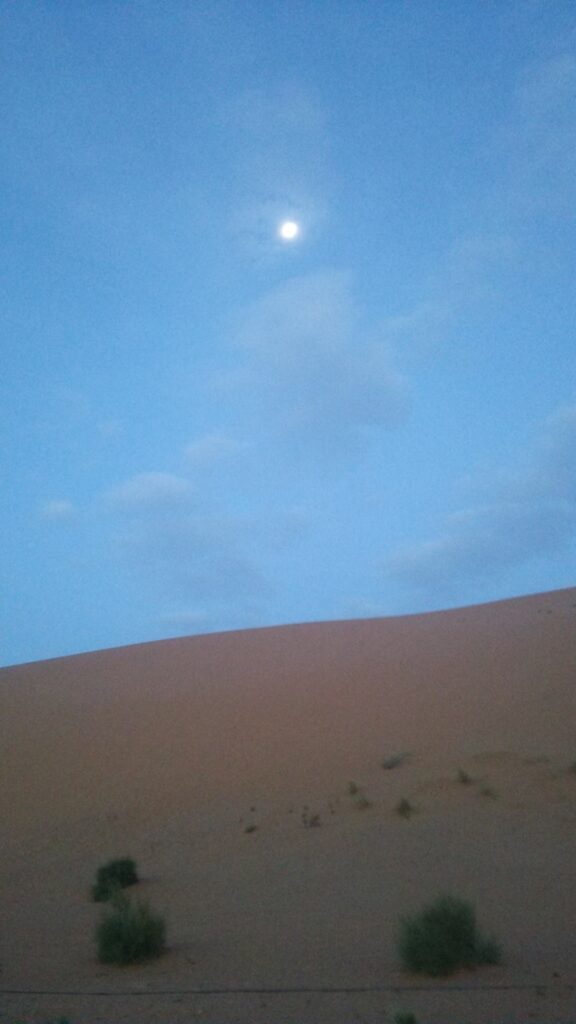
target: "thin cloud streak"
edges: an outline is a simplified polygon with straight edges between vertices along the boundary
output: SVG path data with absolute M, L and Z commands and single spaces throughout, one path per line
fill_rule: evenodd
M 441 538 L 406 547 L 388 558 L 385 567 L 386 575 L 423 590 L 458 584 L 464 586 L 482 578 L 489 578 L 526 563 L 555 556 L 567 550 L 576 538 L 576 405 L 559 410 L 545 425 L 534 452 L 526 461 L 526 469 L 500 476 L 494 487 L 494 501 L 452 515 Z
M 304 237 L 312 238 L 326 221 L 329 197 L 333 189 L 334 176 L 329 155 L 329 133 L 325 108 L 311 88 L 296 79 L 249 88 L 231 103 L 224 114 L 233 150 L 242 154 L 237 164 L 230 219 L 240 250 L 263 265 L 280 256 L 286 260 L 287 250 L 275 237 L 279 220 L 295 219 L 301 224 Z
M 239 516 L 218 514 L 185 478 L 166 473 L 151 472 L 137 475 L 122 482 L 107 493 L 105 505 L 115 524 L 116 549 L 122 562 L 136 581 L 143 580 L 158 601 L 196 602 L 196 613 L 201 620 L 215 613 L 220 617 L 232 613 L 242 616 L 242 609 L 269 596 L 273 589 L 254 558 L 245 553 L 242 543 L 247 525 Z
M 67 499 L 54 499 L 45 502 L 41 509 L 41 517 L 46 520 L 54 522 L 66 522 L 74 519 L 77 513 L 74 503 Z
M 185 447 L 184 454 L 187 464 L 193 469 L 202 470 L 215 468 L 224 463 L 236 460 L 247 452 L 251 446 L 246 442 L 241 441 L 225 433 L 213 432 L 197 438 Z
M 191 485 L 186 479 L 166 472 L 149 472 L 137 474 L 112 488 L 108 491 L 106 497 L 111 504 L 128 509 L 143 509 L 165 506 L 170 507 L 188 500 L 191 492 Z

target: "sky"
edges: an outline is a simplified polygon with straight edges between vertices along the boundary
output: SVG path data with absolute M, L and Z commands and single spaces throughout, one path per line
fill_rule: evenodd
M 0 414 L 2 421 L 0 662 L 10 664 L 182 635 L 299 622 L 408 614 L 472 604 L 575 585 L 576 559 L 576 5 L 570 0 L 6 0 L 0 4 Z M 286 220 L 299 226 L 295 238 L 280 237 Z

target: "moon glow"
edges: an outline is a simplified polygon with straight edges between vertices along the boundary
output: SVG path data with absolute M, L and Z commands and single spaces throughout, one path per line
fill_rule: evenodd
M 286 220 L 281 223 L 278 230 L 279 237 L 284 241 L 292 241 L 297 238 L 300 232 L 300 227 L 298 223 L 292 220 Z

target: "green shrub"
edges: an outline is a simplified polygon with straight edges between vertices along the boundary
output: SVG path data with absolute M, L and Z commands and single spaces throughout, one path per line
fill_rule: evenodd
M 444 895 L 414 917 L 404 919 L 401 923 L 398 946 L 400 958 L 404 968 L 412 972 L 438 976 L 448 975 L 461 967 L 472 967 L 482 964 L 500 963 L 501 952 L 495 940 L 484 938 L 478 933 L 474 911 L 471 905 L 461 899 Z
M 394 1024 L 418 1024 L 416 1016 L 410 1012 L 401 1012 L 396 1013 L 393 1018 Z
M 480 791 L 480 795 L 484 797 L 489 798 L 496 799 L 497 795 L 496 791 L 489 785 L 483 785 Z
M 119 890 L 135 884 L 139 881 L 135 862 L 130 858 L 123 858 L 110 861 L 98 869 L 95 883 L 92 887 L 92 896 L 94 901 L 101 902 L 109 900 Z
M 465 771 L 459 768 L 457 778 L 459 783 L 463 785 L 469 785 L 472 783 L 472 779 L 470 775 Z
M 371 801 L 366 796 L 362 788 L 355 782 L 351 781 L 348 786 L 348 793 L 352 799 L 355 806 L 359 809 L 363 810 L 372 806 Z
M 387 771 L 392 770 L 401 765 L 411 757 L 408 753 L 399 753 L 383 759 L 380 763 L 382 768 Z
M 402 798 L 397 804 L 395 808 L 397 814 L 402 817 L 409 818 L 413 814 L 415 810 L 413 806 L 406 798 Z
M 146 903 L 140 902 L 132 904 L 125 893 L 117 892 L 113 898 L 113 907 L 103 915 L 96 929 L 96 938 L 99 962 L 106 964 L 125 965 L 141 962 L 161 956 L 165 948 L 166 925 L 163 918 L 152 912 Z

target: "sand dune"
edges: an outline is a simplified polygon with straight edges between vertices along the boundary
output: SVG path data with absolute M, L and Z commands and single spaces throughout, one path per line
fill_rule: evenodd
M 43 1021 L 65 1014 L 72 1023 L 190 1021 L 310 1024 L 387 1021 L 397 1009 L 410 1009 L 431 1024 L 570 1019 L 576 1011 L 576 971 L 574 960 L 576 825 L 576 670 L 576 588 L 447 612 L 387 619 L 299 625 L 158 642 L 7 668 L 0 671 L 1 800 L 3 829 L 1 855 L 0 1022 Z M 472 900 L 484 927 L 501 939 L 504 963 L 440 981 L 412 978 L 400 971 L 395 950 L 396 921 L 445 890 Z M 94 871 L 104 860 L 127 853 L 137 860 L 143 880 L 138 891 L 167 916 L 169 950 L 151 965 L 120 969 L 96 964 L 93 930 L 101 910 L 88 899 Z M 263 993 L 271 989 L 365 989 L 369 991 Z M 394 809 L 403 797 L 415 811 L 405 820 Z M 193 994 L 199 990 L 259 990 L 242 994 Z

